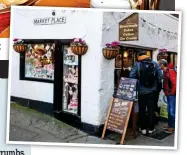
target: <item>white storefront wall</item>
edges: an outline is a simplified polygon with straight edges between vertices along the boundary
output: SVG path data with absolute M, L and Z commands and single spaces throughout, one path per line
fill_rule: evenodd
M 23 8 L 15 9 L 13 8 L 12 12 L 13 18 L 12 18 L 13 28 L 11 32 L 12 38 L 31 39 L 61 39 L 84 38 L 87 43 L 89 48 L 87 53 L 82 57 L 82 61 L 81 94 L 81 116 L 82 122 L 89 123 L 95 125 L 99 125 L 100 122 L 98 121 L 99 115 L 100 103 L 99 99 L 100 91 L 100 81 L 101 63 L 103 59 L 101 47 L 102 23 L 103 19 L 102 12 L 74 11 L 68 11 L 62 12 L 63 9 L 55 9 L 56 16 L 66 16 L 66 24 L 53 25 L 49 25 L 33 26 L 33 18 L 52 17 L 52 10 L 48 9 L 27 9 Z M 41 82 L 28 81 L 24 80 L 19 80 L 19 54 L 14 51 L 13 50 L 11 45 L 12 52 L 12 57 L 11 96 L 53 103 L 53 84 Z M 92 19 L 97 19 L 97 25 L 95 20 Z
M 109 101 L 112 96 L 114 88 L 114 60 L 107 60 L 103 57 L 102 50 L 106 42 L 107 43 L 118 40 L 118 21 L 128 15 L 123 13 L 104 13 L 104 14 L 100 11 L 72 11 L 67 10 L 64 12 L 60 9 L 55 9 L 56 16 L 66 16 L 66 24 L 53 25 L 33 26 L 33 18 L 51 17 L 52 9 L 33 9 L 12 7 L 12 22 L 13 28 L 11 33 L 12 38 L 31 39 L 71 39 L 76 37 L 83 38 L 88 43 L 88 51 L 82 58 L 81 94 L 81 121 L 87 123 L 94 125 L 98 125 L 103 124 L 109 104 Z M 19 80 L 19 54 L 15 52 L 11 47 L 12 51 L 11 89 L 11 96 L 36 100 L 53 103 L 53 84 L 39 82 Z M 163 41 L 158 39 L 156 35 L 152 35 L 153 40 L 148 37 L 145 28 L 139 27 L 139 34 L 140 38 L 139 41 L 129 42 L 125 42 L 125 44 L 147 47 L 151 48 L 155 50 L 161 48 Z M 157 15 L 151 14 L 147 15 L 143 13 L 141 16 L 153 23 L 160 23 L 162 19 L 164 24 L 159 27 L 163 26 L 164 29 L 176 32 L 178 26 L 178 22 L 167 15 L 155 14 Z M 168 43 L 168 48 L 172 48 Z M 12 45 L 11 41 L 10 45 Z

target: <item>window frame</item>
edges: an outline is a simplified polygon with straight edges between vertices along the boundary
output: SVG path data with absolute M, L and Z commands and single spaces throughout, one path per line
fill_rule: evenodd
M 47 79 L 38 78 L 26 77 L 25 74 L 25 55 L 26 53 L 24 52 L 22 53 L 20 53 L 20 78 L 19 78 L 20 80 L 31 81 L 39 82 L 50 83 L 54 83 L 54 78 L 53 80 Z M 47 39 L 43 40 L 39 39 L 23 39 L 24 43 L 27 44 L 41 44 L 50 43 L 55 44 L 55 43 L 57 39 L 51 40 L 53 39 Z M 57 51 L 57 47 L 55 45 L 55 51 Z M 54 67 L 55 69 L 55 66 Z

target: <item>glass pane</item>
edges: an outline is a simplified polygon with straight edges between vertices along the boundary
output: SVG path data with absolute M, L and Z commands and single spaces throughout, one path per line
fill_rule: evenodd
M 28 47 L 28 49 L 25 54 L 25 77 L 32 78 L 41 79 L 54 80 L 54 56 L 55 44 L 29 44 Z
M 159 53 L 157 59 L 158 57 L 158 61 L 162 59 L 164 59 L 168 61 L 168 55 L 169 57 L 168 53 L 164 52 L 160 52 L 162 53 Z
M 174 55 L 172 54 L 170 54 L 170 63 L 174 63 L 173 62 Z
M 123 65 L 124 69 L 129 69 L 129 67 L 132 67 L 133 63 L 133 57 L 134 59 L 133 55 L 133 51 L 131 50 L 125 50 L 123 53 Z
M 70 46 L 66 45 L 65 47 L 64 45 L 63 58 L 64 58 L 63 65 L 63 111 L 69 112 L 72 113 L 77 114 L 78 110 L 78 56 L 73 54 L 71 50 Z
M 121 75 L 121 71 L 123 70 L 120 69 L 115 69 L 114 74 L 115 77 L 114 78 L 115 82 L 114 80 L 114 95 L 116 93 L 119 83 Z
M 118 54 L 115 59 L 115 68 L 118 69 L 122 69 L 122 54 Z
M 177 54 L 175 54 L 175 63 L 177 66 L 177 60 L 178 58 Z

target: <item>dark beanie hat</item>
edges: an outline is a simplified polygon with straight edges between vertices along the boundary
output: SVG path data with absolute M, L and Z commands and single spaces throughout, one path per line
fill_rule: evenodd
M 138 52 L 138 56 L 146 55 L 146 51 L 144 50 L 139 50 Z

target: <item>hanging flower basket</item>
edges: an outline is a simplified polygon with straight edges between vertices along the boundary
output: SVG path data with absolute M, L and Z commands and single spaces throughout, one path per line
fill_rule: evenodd
M 88 50 L 88 46 L 86 44 L 84 40 L 78 38 L 74 38 L 71 43 L 71 51 L 76 55 L 82 55 L 86 54 L 87 50 Z
M 118 47 L 119 43 L 120 42 L 113 42 L 110 44 L 106 44 L 106 46 L 103 50 L 103 56 L 108 60 L 114 59 L 119 53 L 119 45 Z
M 16 39 L 13 40 L 14 42 L 13 48 L 16 52 L 21 53 L 26 51 L 27 49 L 27 44 L 23 44 L 25 43 L 21 40 L 16 38 Z

